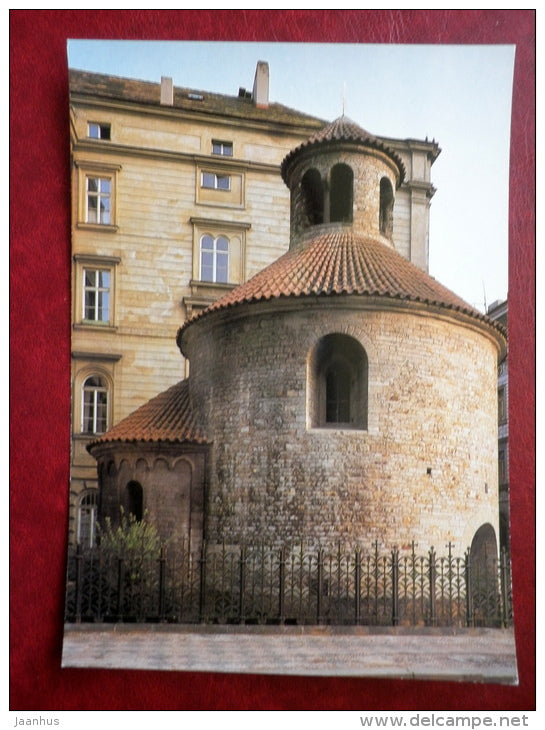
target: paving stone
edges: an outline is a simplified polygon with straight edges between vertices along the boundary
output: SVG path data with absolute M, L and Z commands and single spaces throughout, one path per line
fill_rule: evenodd
M 269 674 L 283 674 L 313 676 L 348 676 L 431 679 L 513 684 L 517 683 L 516 651 L 513 631 L 493 629 L 445 630 L 374 630 L 367 627 L 285 627 L 272 629 L 264 627 L 217 627 L 195 626 L 188 627 L 119 625 L 108 627 L 97 625 L 66 625 L 62 663 L 63 667 L 78 667 Z

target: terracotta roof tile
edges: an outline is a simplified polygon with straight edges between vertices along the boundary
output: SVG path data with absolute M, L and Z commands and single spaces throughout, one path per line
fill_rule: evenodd
M 405 174 L 405 167 L 401 158 L 394 150 L 380 139 L 365 130 L 347 117 L 343 115 L 316 132 L 307 140 L 286 155 L 281 165 L 281 173 L 284 180 L 288 185 L 289 171 L 294 160 L 302 153 L 319 145 L 341 142 L 352 142 L 381 150 L 390 156 L 395 162 L 399 169 L 400 175 L 399 184 L 403 181 Z
M 96 439 L 87 446 L 90 451 L 97 445 L 115 442 L 160 442 L 181 443 L 185 442 L 201 444 L 208 443 L 202 432 L 196 424 L 190 405 L 188 386 L 188 380 L 183 380 L 150 400 L 128 416 L 106 433 Z
M 234 289 L 186 322 L 178 332 L 178 344 L 183 330 L 196 320 L 210 313 L 243 304 L 285 297 L 344 295 L 376 296 L 402 300 L 409 300 L 460 311 L 478 319 L 489 322 L 488 318 L 391 248 L 380 242 L 347 231 L 325 233 L 312 239 L 303 246 L 291 250 L 245 283 Z

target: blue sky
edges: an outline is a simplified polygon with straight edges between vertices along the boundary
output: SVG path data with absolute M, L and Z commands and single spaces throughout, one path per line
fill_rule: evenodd
M 488 45 L 308 44 L 217 42 L 85 41 L 75 39 L 68 42 L 68 58 L 70 67 L 159 82 L 161 75 L 172 76 L 175 85 L 236 96 L 240 85 L 251 90 L 257 60 L 269 62 L 271 100 L 330 121 L 344 113 L 373 134 L 402 138 L 435 139 L 443 150 L 432 169 L 432 181 L 438 190 L 432 200 L 430 224 L 430 274 L 478 309 L 508 295 L 508 188 L 509 148 L 514 46 Z

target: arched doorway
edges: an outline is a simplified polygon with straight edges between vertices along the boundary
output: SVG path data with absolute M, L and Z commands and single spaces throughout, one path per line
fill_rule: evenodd
M 485 523 L 477 530 L 473 538 L 469 553 L 469 582 L 468 589 L 470 594 L 473 623 L 477 625 L 491 626 L 499 616 L 500 587 L 499 583 L 497 541 L 495 530 L 491 524 Z

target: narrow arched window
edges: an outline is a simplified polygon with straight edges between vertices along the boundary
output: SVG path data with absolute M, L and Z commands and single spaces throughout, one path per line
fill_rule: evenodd
M 320 174 L 316 169 L 313 168 L 306 171 L 301 181 L 301 186 L 304 204 L 305 222 L 307 226 L 317 225 L 323 223 L 324 211 L 324 197 L 322 180 Z
M 97 375 L 93 375 L 86 378 L 82 387 L 82 433 L 91 434 L 100 434 L 106 432 L 108 425 L 108 385 L 106 381 L 103 377 Z
M 201 236 L 201 268 L 200 277 L 202 281 L 221 283 L 228 283 L 229 279 L 229 239 L 225 236 L 221 235 L 214 237 L 208 234 Z
M 308 394 L 309 422 L 311 427 L 337 427 L 367 429 L 368 370 L 368 360 L 364 349 L 356 339 L 347 335 L 332 333 L 320 339 L 314 348 L 309 358 L 308 381 Z
M 134 515 L 135 518 L 139 523 L 142 519 L 143 515 L 143 489 L 139 482 L 131 481 L 127 485 L 126 489 L 127 497 L 127 507 L 128 513 Z
M 97 517 L 98 499 L 98 490 L 94 490 L 83 494 L 79 501 L 77 515 L 76 540 L 82 547 L 93 547 L 95 544 L 95 537 Z
M 329 196 L 330 204 L 330 222 L 352 222 L 353 198 L 353 171 L 349 166 L 343 163 L 338 163 L 331 169 L 330 182 L 330 192 Z
M 387 178 L 382 178 L 380 182 L 380 200 L 379 223 L 380 232 L 386 237 L 391 239 L 393 234 L 393 218 L 394 196 L 392 186 L 390 182 Z

